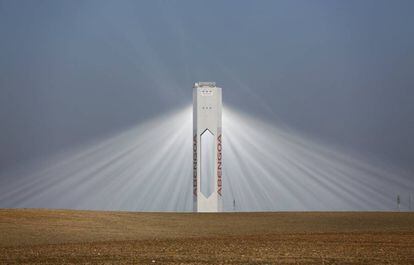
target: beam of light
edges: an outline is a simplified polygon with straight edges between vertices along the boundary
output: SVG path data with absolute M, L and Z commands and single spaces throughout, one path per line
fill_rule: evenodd
M 162 115 L 112 136 L 62 153 L 32 166 L 0 173 L 0 207 L 70 208 L 77 209 L 152 211 L 192 211 L 192 127 L 191 106 Z M 223 113 L 223 179 L 224 209 L 242 211 L 307 210 L 397 210 L 396 195 L 408 194 L 414 190 L 414 183 L 409 177 L 395 169 L 331 147 L 323 143 L 313 141 L 284 126 L 271 124 L 230 108 L 224 108 Z M 403 202 L 402 209 L 409 207 Z
M 397 170 L 369 160 L 357 154 L 351 154 L 309 139 L 283 126 L 275 126 L 251 116 L 226 108 L 223 112 L 223 126 L 224 186 L 224 194 L 231 193 L 236 203 L 236 210 L 249 211 L 284 210 L 397 210 L 396 200 L 397 194 L 407 195 L 414 190 L 414 183 L 407 175 Z M 232 209 L 232 201 L 225 200 L 225 209 Z
M 192 123 L 191 108 L 185 108 L 151 120 L 106 139 L 62 153 L 30 168 L 16 172 L 9 172 L 2 174 L 0 186 L 0 207 L 35 207 L 114 210 L 170 211 L 184 211 L 192 208 L 191 158 L 192 154 L 191 145 Z

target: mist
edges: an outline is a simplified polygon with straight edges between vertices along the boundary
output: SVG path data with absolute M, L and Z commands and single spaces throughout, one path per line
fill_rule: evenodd
M 233 191 L 227 190 L 226 210 L 232 210 L 232 198 L 241 210 L 291 210 L 300 209 L 363 210 L 394 209 L 397 193 L 406 199 L 413 191 L 414 157 L 414 98 L 412 69 L 414 65 L 413 1 L 315 1 L 263 1 L 259 3 L 246 1 L 184 1 L 176 2 L 154 1 L 143 2 L 129 1 L 0 1 L 0 182 L 2 186 L 2 207 L 59 207 L 96 209 L 187 210 L 189 206 L 186 182 L 188 149 L 178 149 L 178 142 L 184 146 L 187 142 L 185 126 L 190 126 L 183 111 L 191 104 L 192 84 L 198 81 L 215 81 L 222 89 L 230 128 L 222 127 L 227 146 L 222 154 L 228 159 L 224 163 L 228 176 L 224 188 L 240 186 Z M 138 166 L 163 160 L 172 170 L 164 173 L 169 185 L 165 191 L 176 196 L 173 201 L 161 196 L 155 203 L 148 191 L 160 189 L 161 176 L 143 184 L 153 173 L 138 171 Z M 103 202 L 104 194 L 115 194 L 116 190 L 123 191 L 120 198 L 107 197 Z M 169 151 L 163 149 L 174 134 L 176 138 Z M 245 161 L 250 161 L 243 175 L 237 172 Z M 98 143 L 104 146 L 105 152 L 93 153 Z M 170 158 L 175 149 L 180 159 L 175 162 Z M 260 149 L 261 161 L 251 160 Z M 248 136 L 241 134 L 241 130 L 253 130 Z M 145 155 L 143 150 L 151 150 L 151 156 Z M 357 162 L 350 158 L 361 157 Z M 57 199 L 62 192 L 69 192 Z

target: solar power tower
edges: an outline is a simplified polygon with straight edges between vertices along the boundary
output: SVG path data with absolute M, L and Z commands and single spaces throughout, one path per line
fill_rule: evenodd
M 199 82 L 194 84 L 193 89 L 193 212 L 218 212 L 222 211 L 222 89 L 213 82 Z

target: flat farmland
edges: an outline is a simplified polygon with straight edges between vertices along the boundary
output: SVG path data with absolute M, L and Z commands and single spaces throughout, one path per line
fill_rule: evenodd
M 149 213 L 30 209 L 1 209 L 0 214 L 0 264 L 414 264 L 414 213 L 380 212 L 289 212 L 197 214 L 191 213 Z

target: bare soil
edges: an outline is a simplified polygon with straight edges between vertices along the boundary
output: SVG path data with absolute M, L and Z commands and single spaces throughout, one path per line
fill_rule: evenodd
M 0 213 L 0 264 L 414 264 L 414 213 L 344 212 L 311 212 L 243 213 L 200 214 L 188 213 L 148 213 L 26 209 L 2 209 Z

